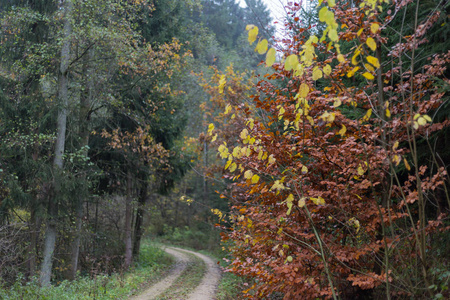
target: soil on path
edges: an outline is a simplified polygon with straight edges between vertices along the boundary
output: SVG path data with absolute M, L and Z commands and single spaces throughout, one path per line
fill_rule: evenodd
M 186 253 L 192 254 L 203 260 L 207 267 L 207 270 L 201 282 L 191 293 L 185 300 L 213 300 L 214 298 L 216 289 L 220 279 L 220 271 L 218 266 L 210 257 L 196 252 L 174 247 L 168 247 L 162 250 L 175 257 L 176 262 L 175 266 L 165 278 L 150 287 L 141 294 L 137 296 L 130 298 L 130 300 L 148 300 L 155 299 L 171 286 L 182 273 L 185 270 L 190 259 Z

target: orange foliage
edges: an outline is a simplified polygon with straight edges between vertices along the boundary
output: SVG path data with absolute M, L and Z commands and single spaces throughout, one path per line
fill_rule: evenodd
M 366 5 L 351 7 L 345 1 L 333 6 L 327 1 L 335 19 L 324 16 L 331 29 L 341 23 L 337 42 L 334 33 L 326 35 L 323 41 L 302 38 L 301 33 L 283 41 L 286 46 L 279 52 L 287 61 L 271 63 L 273 72 L 257 82 L 252 104 L 243 104 L 233 98 L 234 87 L 215 73 L 217 86 L 211 94 L 211 86 L 205 86 L 212 96 L 225 107 L 228 101 L 236 111 L 230 122 L 236 129 L 229 136 L 211 126 L 207 135 L 212 137 L 218 132 L 219 154 L 224 160 L 225 178 L 233 181 L 231 226 L 223 236 L 224 240 L 231 240 L 233 260 L 229 271 L 256 279 L 256 283 L 246 293 L 248 297 L 258 299 L 276 292 L 282 292 L 285 299 L 310 299 L 339 297 L 352 299 L 378 287 L 391 286 L 392 294 L 399 293 L 412 296 L 427 289 L 428 276 L 416 280 L 422 284 L 422 291 L 396 280 L 405 267 L 419 262 L 427 273 L 426 253 L 420 246 L 426 234 L 442 229 L 444 213 L 436 220 L 423 223 L 423 197 L 442 186 L 447 174 L 445 167 L 431 169 L 418 165 L 415 141 L 447 126 L 449 121 L 438 122 L 426 115 L 443 104 L 443 93 L 436 88 L 436 77 L 448 81 L 443 75 L 450 61 L 450 52 L 436 55 L 424 69 L 417 72 L 397 66 L 386 71 L 379 51 L 382 43 L 389 41 L 382 30 L 389 22 L 389 18 L 380 22 L 377 8 L 366 6 L 377 1 L 358 2 Z M 432 17 L 418 26 L 414 35 L 393 46 L 390 56 L 395 62 L 401 53 L 410 52 L 418 47 L 424 34 L 436 18 Z M 341 53 L 340 44 L 344 41 L 353 41 L 356 46 L 347 53 Z M 409 174 L 403 183 L 397 175 L 401 167 Z M 320 62 L 309 50 L 320 51 L 326 58 Z M 299 5 L 294 2 L 288 9 L 293 17 Z M 393 2 L 394 10 L 405 2 Z M 249 32 L 249 40 L 253 41 L 255 32 Z M 357 75 L 357 82 L 346 79 Z M 296 32 L 304 32 L 299 28 L 288 28 Z

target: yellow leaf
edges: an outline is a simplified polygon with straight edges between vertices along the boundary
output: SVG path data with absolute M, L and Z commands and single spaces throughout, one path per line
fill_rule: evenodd
M 278 190 L 276 191 L 283 190 L 285 188 L 283 184 L 283 183 L 278 180 L 276 180 L 270 189 L 271 191 L 274 190 Z
M 372 56 L 368 56 L 367 55 L 366 60 L 375 67 L 378 68 L 380 67 L 380 64 L 377 58 Z
M 335 0 L 328 0 L 328 6 L 332 8 L 333 7 L 336 5 L 335 2 Z
M 304 174 L 306 174 L 308 172 L 308 168 L 307 167 L 303 165 L 301 169 L 301 173 Z
M 304 207 L 306 202 L 306 198 L 304 197 L 303 197 L 299 200 L 298 205 L 300 208 Z
M 368 109 L 367 113 L 365 115 L 362 119 L 362 121 L 368 121 L 370 118 L 372 113 L 372 109 Z
M 262 160 L 262 157 L 264 152 L 261 150 L 258 154 L 258 160 Z
M 425 119 L 423 117 L 419 117 L 421 118 L 418 118 L 417 123 L 421 126 L 425 125 L 427 123 Z
M 275 62 L 276 58 L 276 50 L 274 48 L 270 48 L 266 55 L 266 65 L 267 67 L 271 67 Z
M 368 37 L 366 41 L 367 46 L 373 51 L 377 50 L 376 49 L 376 43 L 374 39 L 370 37 Z
M 352 63 L 353 65 L 357 65 L 358 63 L 358 61 L 356 60 L 359 55 L 360 55 L 361 51 L 358 49 L 357 49 L 352 57 Z
M 316 66 L 317 67 L 314 67 L 312 75 L 312 79 L 314 80 L 318 80 L 318 79 L 322 78 L 323 75 L 321 70 Z
M 210 123 L 212 124 L 209 124 L 208 129 L 208 135 L 211 135 L 213 130 L 214 130 L 215 127 L 214 124 Z
M 264 152 L 262 158 L 262 160 L 266 160 L 268 155 L 268 153 L 266 152 Z
M 246 138 L 248 134 L 248 131 L 245 127 L 240 134 L 241 139 L 246 139 Z
M 350 71 L 347 73 L 347 77 L 350 78 L 353 76 L 354 76 L 355 72 L 359 70 L 359 67 L 357 66 L 355 67 Z
M 330 75 L 332 70 L 330 65 L 327 64 L 323 69 L 323 71 L 326 75 Z
M 232 161 L 233 160 L 228 160 L 224 168 L 225 170 L 231 165 Z
M 407 170 L 410 171 L 411 169 L 410 165 L 409 164 L 405 158 L 404 159 L 404 163 Z
M 225 114 L 228 114 L 231 110 L 232 108 L 230 104 L 228 104 L 225 109 Z
M 365 172 L 365 171 L 360 164 L 359 166 L 358 164 L 357 172 L 359 176 L 362 176 Z
M 319 205 L 324 205 L 325 203 L 324 199 L 323 198 L 319 196 L 318 198 L 311 198 L 311 200 L 312 200 L 314 204 Z
M 433 120 L 429 117 L 431 116 L 425 115 L 423 115 L 423 118 L 427 121 L 431 123 L 432 121 Z
M 256 51 L 260 54 L 265 54 L 268 49 L 268 43 L 267 39 L 262 39 L 264 40 L 259 41 L 255 49 L 255 51 Z
M 253 174 L 254 173 L 250 170 L 247 170 L 244 174 L 244 178 L 247 179 L 248 179 L 252 178 Z
M 413 118 L 413 120 L 417 120 L 420 116 L 420 114 L 415 114 Z
M 365 63 L 364 65 L 368 71 L 373 72 L 376 70 L 372 67 L 372 65 Z
M 229 170 L 231 173 L 235 171 L 237 167 L 236 162 L 235 164 L 234 162 L 230 165 Z
M 237 158 L 241 158 L 242 156 L 241 152 L 241 148 L 238 146 L 234 148 L 232 154 L 233 157 Z
M 393 159 L 392 160 L 395 165 L 398 166 L 401 160 L 401 157 L 398 155 L 394 155 Z
M 342 54 L 338 54 L 337 58 L 340 63 L 341 63 L 345 62 L 345 58 Z
M 252 24 L 248 24 L 247 26 L 246 24 L 246 31 L 248 31 L 254 28 L 256 26 Z
M 254 26 L 253 28 L 249 30 L 248 35 L 248 40 L 250 44 L 250 45 L 254 43 L 252 42 L 255 42 L 259 31 L 258 27 Z
M 321 22 L 325 22 L 327 11 L 328 13 L 328 7 L 325 6 L 321 8 L 319 12 L 319 19 Z
M 287 205 L 288 209 L 286 213 L 286 215 L 290 215 L 293 205 L 293 203 L 292 202 L 288 202 Z
M 291 54 L 286 58 L 285 65 L 285 69 L 286 71 L 290 71 L 297 67 L 298 63 L 299 64 L 297 55 L 293 54 Z
M 371 74 L 372 73 L 366 72 L 362 74 L 365 78 L 369 80 L 373 80 L 374 78 L 375 77 Z
M 328 9 L 325 13 L 324 18 L 324 22 L 328 25 L 334 24 L 333 25 L 333 26 L 337 26 L 336 22 L 334 18 L 334 13 L 332 11 L 328 11 Z
M 336 98 L 333 105 L 335 108 L 339 107 L 342 103 L 342 102 L 340 98 Z
M 375 34 L 378 32 L 380 26 L 378 26 L 380 25 L 376 23 L 372 23 L 371 26 L 371 31 L 374 35 Z
M 288 203 L 290 202 L 291 204 L 293 202 L 294 198 L 293 194 L 289 194 L 289 196 L 287 197 L 285 201 Z
M 212 139 L 211 142 L 217 141 L 216 140 L 218 135 L 216 134 L 215 134 Z
M 225 75 L 221 75 L 219 82 L 219 93 L 223 93 L 225 84 L 226 84 L 226 77 Z
M 357 35 L 358 37 L 362 34 L 363 30 L 363 29 L 362 27 L 359 31 L 358 29 Z
M 385 113 L 386 113 L 386 117 L 390 118 L 391 117 L 391 113 L 389 109 L 387 107 Z
M 272 156 L 274 155 L 272 153 L 269 157 L 269 159 L 268 163 L 271 164 L 275 163 L 276 159 Z
M 259 176 L 255 174 L 255 175 L 252 176 L 251 180 L 253 184 L 255 184 L 259 182 L 260 177 Z
M 303 82 L 300 86 L 298 94 L 298 96 L 302 98 L 306 98 L 309 92 L 309 88 L 308 84 L 304 83 Z
M 339 132 L 340 135 L 343 136 L 344 136 L 347 130 L 345 125 L 342 125 L 342 127 Z
M 396 141 L 393 146 L 393 150 L 395 151 L 398 147 L 399 145 L 399 141 Z
M 328 35 L 331 41 L 336 42 L 337 42 L 339 38 L 337 32 L 337 30 L 335 29 L 330 29 L 328 33 Z

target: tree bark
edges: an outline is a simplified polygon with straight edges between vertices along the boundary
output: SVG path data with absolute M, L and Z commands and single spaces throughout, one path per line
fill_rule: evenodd
M 131 170 L 128 168 L 127 175 L 126 201 L 125 224 L 125 254 L 124 269 L 128 269 L 131 264 L 132 260 L 132 238 L 131 229 L 132 223 L 131 225 L 132 219 L 132 177 Z
M 53 165 L 54 173 L 53 193 L 49 193 L 48 206 L 47 226 L 45 235 L 42 265 L 41 263 L 40 284 L 46 286 L 50 285 L 53 257 L 56 242 L 57 230 L 56 226 L 58 213 L 58 205 L 57 200 L 60 190 L 60 186 L 61 174 L 63 170 L 63 155 L 65 147 L 65 142 L 67 119 L 68 93 L 68 70 L 70 58 L 70 37 L 72 30 L 70 16 L 71 16 L 72 4 L 70 0 L 65 0 L 62 5 L 65 14 L 64 19 L 64 40 L 61 52 L 61 56 L 58 93 L 59 101 L 59 106 L 57 121 L 57 134 L 55 148 L 55 153 Z
M 30 222 L 30 228 L 29 226 L 30 234 L 30 241 L 28 253 L 29 257 L 28 258 L 28 280 L 32 278 L 32 277 L 36 275 L 36 271 L 37 261 L 36 259 L 37 255 L 37 245 L 38 237 L 40 230 L 40 219 L 36 214 L 36 209 L 32 207 L 31 211 Z
M 80 100 L 79 134 L 81 147 L 84 147 L 83 155 L 88 157 L 89 132 L 90 110 L 91 104 L 92 102 L 94 73 L 92 66 L 89 66 L 89 62 L 93 59 L 94 54 L 93 49 L 89 49 L 88 54 L 85 58 L 83 70 L 86 78 L 86 89 L 84 93 L 81 93 Z M 71 262 L 68 274 L 66 276 L 68 280 L 75 280 L 78 264 L 79 253 L 81 238 L 81 234 L 83 215 L 83 207 L 85 195 L 81 194 L 76 204 L 75 215 L 75 231 L 72 243 L 70 260 Z
M 148 197 L 148 184 L 147 180 L 144 179 L 143 185 L 138 199 L 138 205 L 136 213 L 136 220 L 134 230 L 133 254 L 135 258 L 139 257 L 140 246 L 141 240 L 143 233 L 142 224 L 143 226 L 143 217 L 145 212 L 144 207 L 147 201 Z

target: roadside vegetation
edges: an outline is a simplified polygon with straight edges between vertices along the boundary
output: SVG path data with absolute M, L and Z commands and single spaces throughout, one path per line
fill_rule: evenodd
M 53 285 L 44 287 L 40 287 L 38 279 L 34 278 L 26 283 L 22 275 L 20 275 L 12 286 L 0 288 L 0 299 L 21 299 L 26 300 L 37 299 L 50 300 L 79 299 L 127 299 L 132 295 L 138 294 L 151 284 L 163 277 L 170 268 L 173 262 L 173 258 L 159 248 L 152 245 L 149 240 L 144 240 L 142 246 L 139 260 L 126 273 L 113 273 L 110 275 L 101 273 L 97 274 L 95 270 L 91 270 L 91 274 L 84 276 L 80 276 L 76 279 L 72 281 L 64 280 Z

